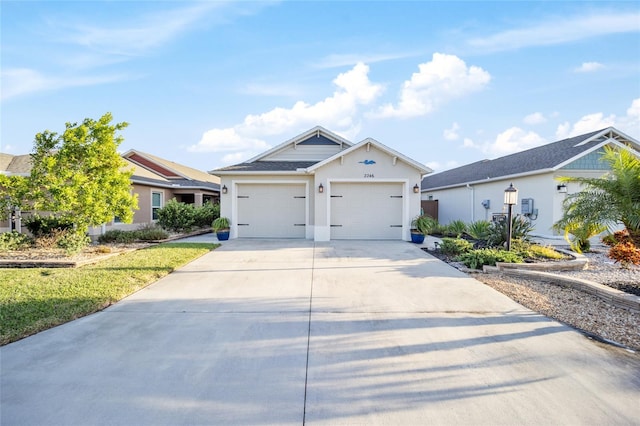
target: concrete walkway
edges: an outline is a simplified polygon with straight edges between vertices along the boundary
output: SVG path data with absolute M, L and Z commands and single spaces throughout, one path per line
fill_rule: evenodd
M 569 328 L 526 309 L 501 294 L 422 252 L 417 246 L 404 242 L 337 242 L 234 240 L 104 311 L 0 348 L 1 394 L 0 421 L 1 425 L 182 424 L 536 424 L 636 424 L 640 416 L 640 357 L 616 348 L 600 345 Z

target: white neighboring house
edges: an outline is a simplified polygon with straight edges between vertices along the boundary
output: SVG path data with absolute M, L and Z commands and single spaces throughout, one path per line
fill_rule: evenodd
M 412 218 L 420 213 L 420 182 L 423 176 L 432 170 L 370 138 L 354 144 L 322 127 L 318 126 L 291 139 L 246 162 L 210 171 L 221 178 L 221 215 L 231 219 L 231 238 L 296 238 L 326 241 L 337 239 L 375 239 L 410 240 L 410 225 Z
M 534 224 L 534 235 L 549 237 L 556 236 L 551 226 L 562 217 L 562 204 L 566 195 L 580 191 L 580 185 L 575 183 L 563 184 L 556 179 L 562 176 L 599 177 L 608 171 L 608 166 L 600 161 L 604 146 L 609 145 L 626 149 L 640 157 L 640 142 L 614 128 L 610 127 L 605 129 L 570 138 L 491 160 L 484 160 L 425 177 L 422 182 L 422 200 L 438 200 L 438 221 L 444 225 L 454 220 L 461 220 L 468 223 L 479 220 L 491 220 L 496 215 L 506 214 L 506 207 L 503 203 L 505 190 L 511 183 L 518 191 L 518 202 L 512 213 L 525 215 Z

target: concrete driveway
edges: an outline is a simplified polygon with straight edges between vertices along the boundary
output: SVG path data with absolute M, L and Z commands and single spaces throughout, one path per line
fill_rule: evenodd
M 131 425 L 268 424 L 635 424 L 640 420 L 640 356 L 595 343 L 572 329 L 526 309 L 506 297 L 404 242 L 337 242 L 234 240 L 104 311 L 1 348 L 1 425 L 66 425 L 115 424 Z

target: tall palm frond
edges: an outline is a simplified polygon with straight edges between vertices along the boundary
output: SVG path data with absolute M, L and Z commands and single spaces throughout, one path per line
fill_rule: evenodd
M 629 150 L 605 146 L 602 160 L 609 165 L 610 171 L 601 177 L 597 178 L 577 177 L 560 177 L 559 181 L 580 183 L 585 190 L 568 196 L 563 203 L 564 217 L 553 226 L 558 230 L 564 230 L 574 227 L 578 224 L 602 224 L 612 230 L 621 223 L 625 226 L 636 245 L 640 247 L 640 159 Z

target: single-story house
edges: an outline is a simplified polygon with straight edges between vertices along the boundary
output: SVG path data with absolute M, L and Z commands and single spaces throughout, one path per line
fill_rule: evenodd
M 199 206 L 207 202 L 219 203 L 220 179 L 216 176 L 137 150 L 130 150 L 121 155 L 126 162 L 125 169 L 133 169 L 133 174 L 131 178 L 132 191 L 138 195 L 138 203 L 139 209 L 135 211 L 132 224 L 124 224 L 116 218 L 103 226 L 90 229 L 90 235 L 99 234 L 108 229 L 134 229 L 143 224 L 151 223 L 156 220 L 157 210 L 163 207 L 165 203 L 174 198 L 181 202 Z M 0 153 L 0 174 L 29 176 L 31 169 L 31 158 L 30 154 L 22 155 L 15 155 Z M 8 231 L 10 224 L 7 213 L 0 222 L 0 232 Z
M 420 213 L 420 182 L 424 174 L 431 172 L 429 168 L 370 138 L 354 144 L 322 127 L 317 126 L 245 162 L 209 172 L 221 177 L 221 215 L 231 220 L 231 238 L 296 238 L 326 241 L 337 239 L 377 239 L 410 240 L 410 225 L 412 218 Z
M 480 220 L 491 220 L 506 213 L 504 202 L 504 191 L 512 184 L 518 191 L 518 202 L 512 213 L 523 215 L 531 221 L 536 235 L 550 237 L 556 236 L 551 226 L 563 216 L 562 203 L 567 195 L 582 190 L 577 183 L 561 183 L 556 178 L 564 176 L 599 177 L 608 171 L 608 166 L 600 160 L 605 145 L 614 146 L 629 150 L 640 157 L 640 142 L 614 128 L 604 129 L 562 140 L 491 160 L 484 160 L 424 177 L 421 184 L 422 199 L 437 201 L 439 222 L 445 224 L 457 219 L 468 223 Z

